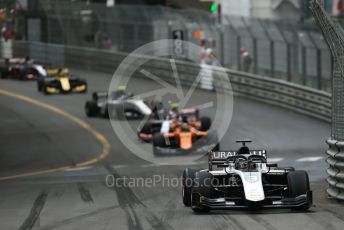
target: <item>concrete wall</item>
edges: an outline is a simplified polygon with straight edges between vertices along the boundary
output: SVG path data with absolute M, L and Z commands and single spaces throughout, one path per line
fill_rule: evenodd
M 223 14 L 226 14 L 232 16 L 239 16 L 250 17 L 251 15 L 251 10 L 250 12 L 251 6 L 251 4 L 252 0 L 222 0 L 221 2 L 222 6 L 222 10 Z
M 261 18 L 265 19 L 299 20 L 301 15 L 301 9 L 296 8 L 292 3 L 286 0 L 281 3 L 278 7 L 274 8 L 277 0 L 239 0 L 241 1 L 235 0 L 221 0 L 222 7 L 223 5 L 222 10 L 223 14 L 232 16 L 253 17 Z
M 298 9 L 291 3 L 287 1 L 286 1 L 279 6 L 279 7 L 272 11 L 272 18 L 275 19 L 279 19 L 291 21 L 299 21 L 301 20 L 302 12 L 302 8 Z

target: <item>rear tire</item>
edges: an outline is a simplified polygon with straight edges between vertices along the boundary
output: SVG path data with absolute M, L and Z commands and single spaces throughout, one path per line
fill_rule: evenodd
M 187 168 L 183 171 L 183 179 L 182 183 L 183 187 L 182 188 L 183 204 L 188 207 L 191 206 L 191 195 L 193 183 L 193 181 L 195 177 L 195 175 L 198 170 Z
M 209 130 L 209 129 L 211 125 L 211 119 L 208 117 L 201 117 L 200 119 L 201 125 L 200 129 L 201 131 L 205 131 Z
M 95 117 L 97 115 L 98 111 L 98 107 L 96 102 L 94 101 L 87 101 L 85 105 L 85 112 L 88 117 Z
M 309 178 L 307 172 L 299 170 L 297 171 L 292 171 L 287 174 L 288 190 L 288 196 L 292 198 L 305 194 L 309 191 L 310 191 Z M 292 208 L 292 210 L 301 211 L 305 211 L 309 209 L 310 208 L 310 204 L 305 204 L 307 205 L 299 206 L 301 207 Z

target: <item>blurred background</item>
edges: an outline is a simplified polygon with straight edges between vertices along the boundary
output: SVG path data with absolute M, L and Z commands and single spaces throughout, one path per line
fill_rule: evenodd
M 73 46 L 79 46 L 104 49 L 110 52 L 131 52 L 142 45 L 155 40 L 170 38 L 190 41 L 203 47 L 216 56 L 223 66 L 230 68 L 273 78 L 277 78 L 330 92 L 331 84 L 332 61 L 329 50 L 322 36 L 318 31 L 311 16 L 309 8 L 309 1 L 299 0 L 151 0 L 1 0 L 0 5 L 0 21 L 2 25 L 2 36 L 4 40 L 26 40 L 34 42 L 45 42 Z M 329 14 L 343 25 L 343 0 L 324 0 L 324 5 Z

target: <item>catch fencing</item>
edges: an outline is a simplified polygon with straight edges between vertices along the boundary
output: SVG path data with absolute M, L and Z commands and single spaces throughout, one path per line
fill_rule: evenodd
M 149 42 L 162 39 L 173 39 L 173 31 L 183 31 L 183 40 L 195 43 L 211 49 L 224 67 L 235 70 L 246 71 L 251 73 L 276 79 L 280 79 L 313 88 L 331 92 L 331 84 L 332 62 L 329 50 L 321 35 L 311 21 L 301 25 L 275 21 L 236 17 L 223 17 L 220 25 L 216 19 L 216 15 L 204 11 L 190 10 L 176 10 L 159 6 L 145 6 L 117 5 L 111 8 L 106 8 L 104 4 L 86 4 L 85 2 L 73 1 L 41 0 L 37 6 L 37 12 L 41 12 L 46 31 L 43 35 L 43 41 L 50 43 L 103 49 L 115 52 L 124 52 L 128 53 Z M 242 48 L 246 49 L 250 58 L 247 65 L 243 56 Z

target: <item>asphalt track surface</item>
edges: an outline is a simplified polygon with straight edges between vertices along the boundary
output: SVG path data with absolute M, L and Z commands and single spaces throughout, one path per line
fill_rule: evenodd
M 221 144 L 223 149 L 234 149 L 239 146 L 234 144 L 236 138 L 249 138 L 254 140 L 254 147 L 267 149 L 271 160 L 283 166 L 292 166 L 309 172 L 316 206 L 304 213 L 298 213 L 287 210 L 237 211 L 223 211 L 202 215 L 196 215 L 182 204 L 180 186 L 168 185 L 166 178 L 179 178 L 186 165 L 157 165 L 146 161 L 128 151 L 115 135 L 108 120 L 97 118 L 90 119 L 85 116 L 83 108 L 92 91 L 106 89 L 111 79 L 111 75 L 75 70 L 76 74 L 81 75 L 89 81 L 89 94 L 79 94 L 45 96 L 37 92 L 35 83 L 6 80 L 0 80 L 0 89 L 19 95 L 23 95 L 37 101 L 56 107 L 72 116 L 81 123 L 50 110 L 2 93 L 0 99 L 0 229 L 125 229 L 135 230 L 146 229 L 266 229 L 270 230 L 281 229 L 343 229 L 344 217 L 342 204 L 326 197 L 325 151 L 327 147 L 324 141 L 329 136 L 330 130 L 329 124 L 280 108 L 235 97 L 233 121 Z M 155 174 L 156 180 L 163 179 L 150 186 L 122 186 L 128 182 L 124 178 L 153 178 Z M 111 147 L 105 160 L 96 159 L 104 149 L 104 144 L 93 130 L 108 140 Z M 137 91 L 150 84 L 141 79 L 136 79 L 130 90 Z M 199 90 L 195 99 L 191 99 L 191 105 L 197 99 L 213 97 L 213 93 Z M 108 187 L 105 182 L 108 175 L 118 178 L 118 186 Z M 207 167 L 203 158 L 189 166 L 195 168 Z M 82 122 L 90 124 L 91 129 L 85 129 Z M 203 113 L 211 116 L 213 112 L 207 110 Z M 91 160 L 92 164 L 80 165 Z M 78 165 L 83 167 L 72 167 Z

